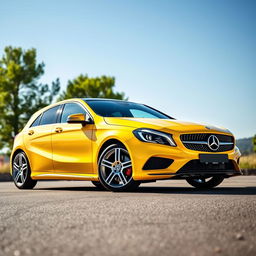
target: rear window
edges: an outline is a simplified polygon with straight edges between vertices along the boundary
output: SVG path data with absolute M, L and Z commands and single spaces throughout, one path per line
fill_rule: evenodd
M 57 112 L 60 106 L 56 106 L 56 107 L 51 108 L 43 113 L 43 115 L 40 122 L 40 125 L 44 125 L 56 123 L 57 119 Z

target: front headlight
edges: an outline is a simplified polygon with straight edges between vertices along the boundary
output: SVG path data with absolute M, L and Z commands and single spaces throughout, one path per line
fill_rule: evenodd
M 141 141 L 145 142 L 161 144 L 166 145 L 172 146 L 176 146 L 171 134 L 166 133 L 151 129 L 141 128 L 142 129 L 137 129 L 133 131 L 135 137 Z

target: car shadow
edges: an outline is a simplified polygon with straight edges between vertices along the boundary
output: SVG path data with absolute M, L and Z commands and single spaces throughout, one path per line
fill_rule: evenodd
M 142 187 L 138 188 L 138 192 L 147 193 L 154 193 L 175 194 L 204 194 L 209 195 L 207 194 L 216 195 L 256 195 L 256 187 L 220 187 L 209 189 L 198 189 L 191 187 Z
M 124 193 L 128 193 L 141 194 L 145 193 L 162 194 L 194 194 L 217 195 L 256 195 L 256 187 L 219 187 L 211 189 L 198 189 L 191 187 L 192 188 L 186 187 L 158 187 L 154 186 L 150 187 L 150 186 L 143 187 L 144 186 L 140 187 L 134 191 L 126 192 L 121 192 Z M 35 190 L 45 190 L 68 191 L 84 191 L 91 192 L 96 191 L 105 193 L 109 191 L 102 190 L 95 187 L 52 187 L 50 188 L 35 188 Z

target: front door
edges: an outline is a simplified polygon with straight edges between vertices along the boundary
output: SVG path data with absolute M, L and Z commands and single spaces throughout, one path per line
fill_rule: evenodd
M 71 124 L 67 123 L 67 119 L 69 115 L 81 113 L 86 115 L 86 111 L 83 106 L 78 103 L 66 103 L 64 106 L 60 121 L 60 123 L 53 125 L 52 136 L 53 162 L 54 169 L 56 173 L 77 173 L 84 174 L 93 173 L 92 164 L 92 134 L 94 130 L 94 124 L 88 124 L 84 126 L 81 124 Z

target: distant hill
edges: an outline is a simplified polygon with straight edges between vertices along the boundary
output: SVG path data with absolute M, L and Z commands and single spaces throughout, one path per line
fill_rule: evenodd
M 253 144 L 252 139 L 254 138 L 250 137 L 248 138 L 244 138 L 236 140 L 236 144 L 239 149 L 240 149 L 241 153 L 245 155 L 249 154 L 253 152 Z

